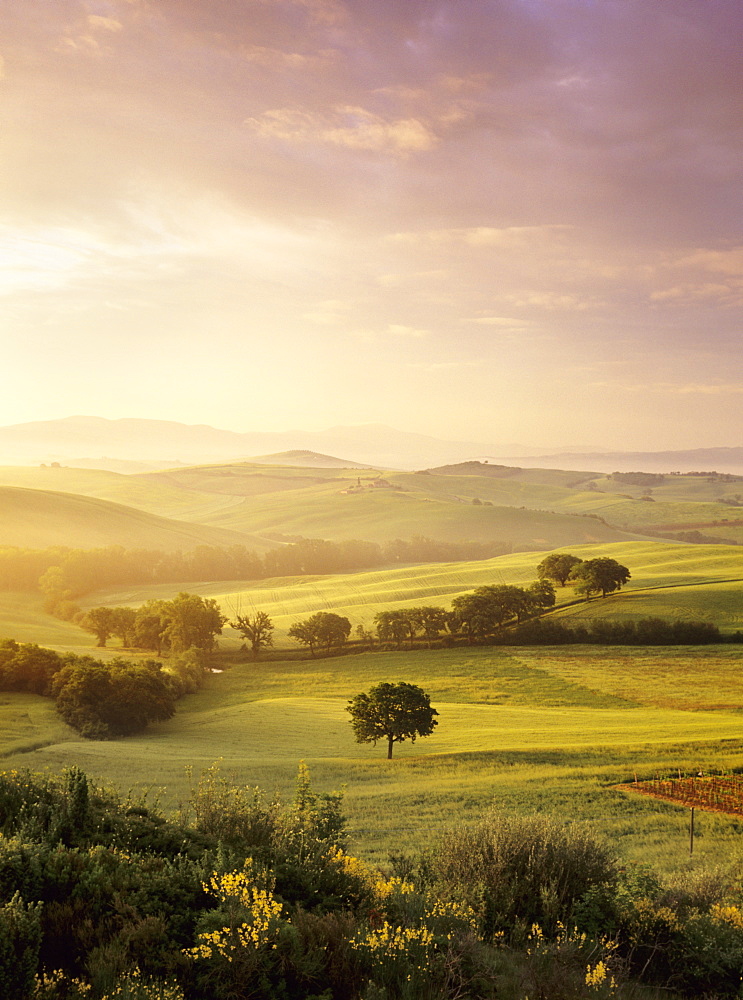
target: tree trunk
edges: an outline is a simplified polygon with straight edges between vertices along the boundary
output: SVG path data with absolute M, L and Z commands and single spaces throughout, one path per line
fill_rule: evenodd
M 392 759 L 393 753 L 393 745 L 394 739 L 391 735 L 388 738 L 388 753 L 387 758 L 388 760 Z

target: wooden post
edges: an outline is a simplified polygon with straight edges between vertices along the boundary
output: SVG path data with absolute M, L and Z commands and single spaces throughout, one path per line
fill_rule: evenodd
M 692 805 L 690 812 L 690 834 L 689 853 L 691 858 L 693 853 L 694 841 L 694 808 Z

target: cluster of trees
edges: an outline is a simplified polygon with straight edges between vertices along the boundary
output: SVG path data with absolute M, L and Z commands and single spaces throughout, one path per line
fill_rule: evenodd
M 623 863 L 612 847 L 583 825 L 547 816 L 508 816 L 498 809 L 446 833 L 420 853 L 395 853 L 391 877 L 347 853 L 341 795 L 315 793 L 301 765 L 294 800 L 286 804 L 228 779 L 215 765 L 202 774 L 182 814 L 170 820 L 145 803 L 124 802 L 73 767 L 59 776 L 0 771 L 0 995 L 5 1000 L 103 1000 L 154 997 L 182 1000 L 358 1000 L 362 998 L 520 1000 L 526 995 L 549 1000 L 628 1000 L 641 994 L 732 1000 L 739 995 L 743 944 L 742 899 L 738 872 L 719 866 L 664 879 L 647 867 Z
M 614 472 L 611 477 L 614 481 L 630 485 L 635 485 L 645 487 L 649 487 L 661 485 L 665 482 L 665 476 L 662 474 L 643 472 Z
M 192 648 L 211 653 L 227 619 L 215 600 L 181 592 L 173 600 L 149 600 L 138 608 L 101 606 L 90 609 L 76 618 L 80 627 L 94 634 L 100 647 L 104 647 L 111 636 L 120 638 L 123 646 L 155 651 L 159 657 L 163 652 L 180 653 Z
M 185 693 L 196 690 L 204 674 L 204 664 L 194 650 L 173 659 L 166 672 L 160 662 L 149 660 L 130 661 L 118 658 L 105 662 L 87 656 L 61 655 L 33 644 L 22 644 L 9 639 L 0 642 L 0 690 L 34 693 L 54 699 L 57 710 L 64 720 L 87 739 L 109 739 L 141 732 L 151 722 L 164 720 L 173 716 L 176 700 Z
M 394 642 L 399 649 L 407 639 L 411 645 L 419 634 L 431 640 L 451 628 L 454 620 L 450 612 L 438 606 L 418 606 L 379 612 L 374 619 L 376 634 L 381 642 Z
M 567 553 L 550 553 L 536 568 L 541 580 L 554 580 L 564 587 L 569 580 L 574 583 L 576 593 L 584 594 L 587 600 L 595 593 L 600 593 L 603 597 L 620 589 L 631 577 L 629 569 L 611 558 L 601 557 L 584 561 L 578 557 Z
M 476 588 L 473 593 L 456 596 L 452 602 L 452 630 L 463 634 L 471 641 L 490 636 L 512 622 L 521 623 L 524 619 L 540 614 L 555 604 L 555 591 L 551 583 L 545 579 L 536 582 L 526 588 L 509 585 L 495 585 Z
M 360 641 L 370 643 L 376 640 L 384 644 L 393 643 L 400 650 L 407 641 L 412 648 L 419 637 L 431 643 L 443 634 L 465 636 L 469 642 L 489 636 L 504 626 L 540 614 L 555 603 L 555 593 L 550 581 L 540 580 L 525 588 L 503 585 L 479 587 L 472 594 L 460 595 L 453 600 L 451 612 L 439 606 L 419 606 L 380 611 L 374 618 L 374 634 L 360 626 L 357 630 Z M 351 623 L 347 618 L 328 612 L 320 612 L 292 624 L 287 633 L 290 637 L 308 646 L 312 654 L 322 648 L 327 654 L 343 646 L 351 633 Z M 236 622 L 230 623 L 249 639 L 249 633 Z M 269 621 L 268 615 L 260 613 Z M 258 652 L 252 644 L 253 653 Z
M 334 647 L 342 647 L 348 638 L 351 630 L 351 624 L 347 618 L 331 612 L 319 612 L 304 620 L 296 622 L 288 629 L 288 636 L 309 647 L 314 657 L 316 648 L 323 647 L 329 654 Z
M 588 598 L 595 593 L 607 594 L 619 589 L 631 577 L 628 569 L 610 558 L 584 560 L 567 553 L 551 553 L 537 567 L 539 579 L 526 587 L 502 584 L 478 587 L 472 592 L 454 597 L 450 611 L 438 606 L 414 606 L 381 611 L 374 617 L 374 633 L 359 626 L 356 633 L 362 642 L 394 643 L 399 650 L 407 642 L 412 648 L 419 638 L 431 643 L 443 636 L 460 636 L 470 643 L 486 640 L 502 633 L 505 626 L 520 626 L 524 621 L 536 618 L 555 605 L 554 581 L 563 586 L 569 581 Z M 181 592 L 172 601 L 152 600 L 137 608 L 97 606 L 76 618 L 81 626 L 96 635 L 99 646 L 105 646 L 111 636 L 119 638 L 123 646 L 152 650 L 158 654 L 182 652 L 191 648 L 211 653 L 224 624 L 228 622 L 246 641 L 254 658 L 273 644 L 274 623 L 265 611 L 236 612 L 231 620 L 223 615 L 216 601 Z M 343 648 L 351 635 L 350 619 L 333 612 L 318 612 L 295 622 L 288 629 L 289 637 L 308 647 L 312 656 L 322 649 L 327 655 Z

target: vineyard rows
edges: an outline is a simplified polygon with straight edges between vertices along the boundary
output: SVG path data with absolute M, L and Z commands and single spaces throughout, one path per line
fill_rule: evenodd
M 743 775 L 732 774 L 728 775 L 709 776 L 701 775 L 687 777 L 667 778 L 656 777 L 649 780 L 635 780 L 634 784 L 628 786 L 641 793 L 686 806 L 737 815 L 743 815 Z

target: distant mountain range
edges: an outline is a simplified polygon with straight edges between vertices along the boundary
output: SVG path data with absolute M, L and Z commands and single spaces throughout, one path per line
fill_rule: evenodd
M 317 432 L 302 431 L 237 433 L 203 425 L 186 425 L 178 422 L 128 418 L 116 420 L 87 416 L 75 416 L 62 419 L 18 424 L 0 428 L 0 465 L 28 465 L 57 462 L 61 464 L 123 472 L 216 462 L 249 460 L 317 465 L 325 460 L 332 466 L 419 469 L 477 459 L 524 467 L 587 470 L 599 472 L 628 471 L 717 471 L 743 475 L 743 447 L 654 452 L 568 452 L 529 455 L 530 449 L 484 442 L 441 440 L 432 436 L 405 432 L 383 425 L 340 426 Z M 320 453 L 320 458 L 309 458 L 309 453 Z M 333 455 L 352 456 L 338 459 Z

